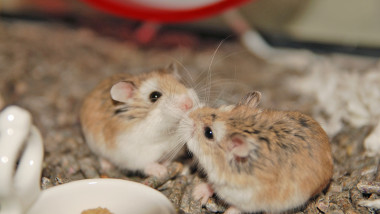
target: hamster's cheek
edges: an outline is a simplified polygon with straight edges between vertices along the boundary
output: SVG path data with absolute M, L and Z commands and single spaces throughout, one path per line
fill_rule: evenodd
M 179 122 L 179 124 L 177 128 L 177 133 L 179 134 L 179 138 L 185 141 L 187 141 L 192 138 L 193 138 L 195 130 L 194 123 L 194 121 L 189 118 L 185 113 L 181 118 Z
M 197 150 L 197 148 L 195 144 L 193 139 L 191 139 L 187 141 L 187 145 L 190 151 L 194 153 L 195 150 Z
M 198 142 L 193 138 L 191 139 L 187 142 L 187 145 L 189 149 L 194 155 L 198 156 L 200 154 L 200 150 Z
M 194 90 L 195 89 L 188 89 L 188 95 L 193 102 L 194 104 L 192 108 L 191 108 L 189 112 L 192 111 L 193 111 L 199 108 L 201 108 L 205 105 L 202 103 L 201 103 L 198 96 Z

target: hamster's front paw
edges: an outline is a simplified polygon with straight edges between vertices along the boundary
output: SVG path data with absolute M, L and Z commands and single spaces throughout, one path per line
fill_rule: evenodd
M 100 166 L 102 171 L 107 171 L 115 169 L 115 167 L 109 160 L 102 158 L 100 158 L 99 161 Z
M 193 192 L 192 195 L 193 196 L 195 200 L 200 200 L 200 201 L 202 205 L 206 204 L 208 200 L 214 193 L 214 192 L 210 184 L 204 183 L 200 183 L 195 187 Z
M 144 168 L 144 173 L 149 176 L 154 176 L 160 178 L 161 178 L 167 175 L 168 173 L 167 167 L 161 164 L 155 162 L 155 163 L 150 164 Z
M 228 208 L 224 213 L 225 214 L 241 214 L 242 212 L 238 209 L 232 206 Z

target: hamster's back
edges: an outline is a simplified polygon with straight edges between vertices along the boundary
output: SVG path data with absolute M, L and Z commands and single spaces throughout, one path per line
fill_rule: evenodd
M 274 174 L 278 173 L 286 187 L 293 183 L 298 184 L 300 189 L 306 193 L 306 195 L 312 196 L 322 191 L 329 182 L 333 171 L 333 162 L 331 154 L 331 146 L 327 135 L 320 125 L 315 120 L 308 116 L 299 112 L 275 111 L 265 110 L 260 114 L 262 125 L 260 121 L 256 126 L 262 133 L 258 135 L 257 139 L 265 142 L 269 146 L 268 150 L 261 150 L 262 154 L 274 163 L 274 165 L 268 164 L 267 172 Z M 276 185 L 279 182 L 275 181 Z
M 259 113 L 256 110 L 252 111 L 252 116 L 247 109 L 232 111 L 227 118 L 231 119 L 231 114 L 234 119 L 228 120 L 231 125 L 228 129 L 246 136 L 256 145 L 252 151 L 254 155 L 246 161 L 241 161 L 231 165 L 229 160 L 224 162 L 224 171 L 229 171 L 218 176 L 217 178 L 226 177 L 218 187 L 223 198 L 233 204 L 240 204 L 242 209 L 249 211 L 269 211 L 278 212 L 297 207 L 303 204 L 311 197 L 321 192 L 327 185 L 332 177 L 333 167 L 330 144 L 326 134 L 319 124 L 310 117 L 304 114 L 297 112 L 278 111 L 270 110 L 264 110 Z M 236 195 L 229 196 L 230 191 L 237 186 L 247 194 L 251 194 L 252 198 L 246 200 L 246 203 L 241 202 L 246 199 Z M 224 183 L 231 183 L 234 188 Z

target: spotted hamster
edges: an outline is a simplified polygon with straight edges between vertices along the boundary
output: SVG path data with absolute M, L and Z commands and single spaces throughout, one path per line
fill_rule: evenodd
M 272 212 L 276 213 L 295 209 L 305 204 L 309 199 L 322 191 L 329 184 L 333 171 L 333 162 L 329 140 L 325 132 L 317 122 L 307 115 L 298 112 L 270 110 L 257 108 L 262 94 L 256 91 L 248 94 L 237 104 L 218 108 L 202 107 L 191 112 L 181 120 L 178 132 L 203 169 L 207 176 L 208 183 L 199 184 L 193 191 L 193 196 L 204 204 L 214 193 L 230 206 L 225 213 L 258 212 Z

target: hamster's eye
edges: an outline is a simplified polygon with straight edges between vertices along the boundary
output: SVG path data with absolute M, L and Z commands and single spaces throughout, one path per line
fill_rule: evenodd
M 205 137 L 211 140 L 214 138 L 213 133 L 213 132 L 210 127 L 205 127 L 204 129 L 204 133 Z
M 149 96 L 150 101 L 153 103 L 157 101 L 162 95 L 163 94 L 157 91 L 153 91 L 155 92 L 152 92 Z

